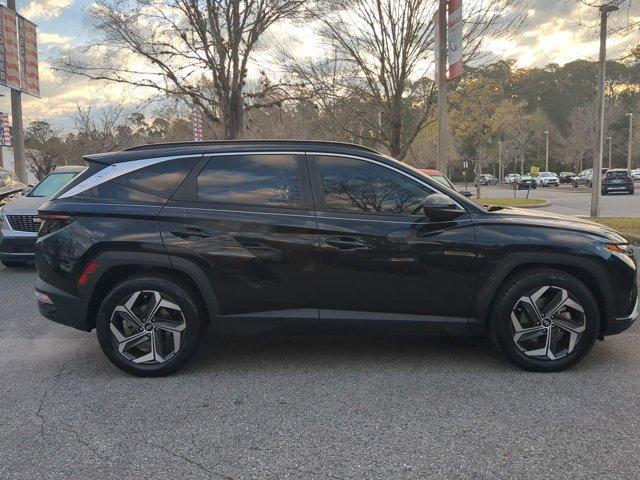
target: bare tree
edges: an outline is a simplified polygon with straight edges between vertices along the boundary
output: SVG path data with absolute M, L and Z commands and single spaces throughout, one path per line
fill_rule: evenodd
M 272 83 L 262 71 L 251 92 L 246 90 L 248 67 L 252 53 L 258 48 L 261 37 L 268 28 L 281 19 L 294 16 L 303 0 L 97 0 L 89 10 L 99 36 L 85 50 L 84 55 L 70 55 L 57 61 L 56 67 L 62 71 L 95 79 L 149 88 L 164 94 L 174 95 L 200 107 L 208 119 L 222 126 L 226 139 L 243 136 L 245 109 L 276 105 L 283 101 L 282 85 Z
M 27 164 L 27 168 L 40 180 L 53 171 L 60 161 L 60 158 L 63 147 L 60 137 L 60 132 L 52 127 L 47 121 L 40 120 L 30 122 L 25 132 L 25 156 Z
M 324 41 L 326 55 L 321 59 L 301 58 L 289 53 L 285 61 L 286 68 L 305 85 L 310 95 L 317 99 L 323 109 L 331 113 L 330 106 L 343 99 L 358 98 L 347 117 L 333 116 L 340 127 L 356 138 L 372 141 L 384 147 L 396 158 L 403 160 L 417 135 L 434 118 L 431 114 L 434 103 L 434 82 L 427 77 L 427 72 L 433 63 L 434 15 L 437 3 L 420 0 L 319 0 L 308 13 L 318 26 L 317 32 Z M 484 38 L 516 35 L 525 18 L 526 2 L 511 0 L 469 1 L 465 7 L 465 55 L 468 62 L 476 61 L 488 55 L 482 48 Z

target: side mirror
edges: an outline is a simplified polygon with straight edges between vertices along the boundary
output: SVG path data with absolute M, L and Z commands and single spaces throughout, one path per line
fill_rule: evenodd
M 424 199 L 422 205 L 423 211 L 426 217 L 435 220 L 442 220 L 450 218 L 453 218 L 461 213 L 461 212 L 458 206 L 449 196 L 440 193 L 436 194 L 431 194 Z
M 459 193 L 465 197 L 469 198 L 470 197 L 474 195 L 469 191 L 465 190 L 466 191 L 460 191 Z

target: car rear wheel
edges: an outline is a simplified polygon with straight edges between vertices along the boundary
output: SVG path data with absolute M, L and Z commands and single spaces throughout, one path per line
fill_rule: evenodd
M 195 301 L 195 296 L 188 288 L 168 278 L 143 276 L 131 278 L 117 285 L 106 297 L 100 306 L 96 322 L 97 337 L 102 350 L 112 363 L 125 372 L 139 376 L 161 376 L 175 372 L 189 360 L 197 348 L 202 323 L 201 314 Z
M 600 326 L 599 313 L 596 301 L 590 291 L 580 280 L 564 272 L 553 270 L 540 270 L 524 273 L 510 280 L 497 295 L 497 301 L 493 308 L 490 326 L 491 336 L 496 347 L 515 364 L 527 370 L 548 372 L 563 370 L 579 362 L 591 349 L 597 337 Z

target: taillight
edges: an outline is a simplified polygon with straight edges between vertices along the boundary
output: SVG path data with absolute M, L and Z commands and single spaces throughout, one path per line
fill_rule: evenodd
M 69 215 L 63 214 L 40 214 L 39 219 L 41 223 L 40 227 L 38 231 L 38 237 L 41 237 L 47 235 L 63 228 L 75 221 L 75 218 Z

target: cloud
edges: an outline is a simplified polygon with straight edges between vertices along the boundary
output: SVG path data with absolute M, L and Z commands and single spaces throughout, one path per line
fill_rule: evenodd
M 57 17 L 66 9 L 70 7 L 74 0 L 31 0 L 27 5 L 20 13 L 26 18 L 33 21 L 40 19 L 49 19 Z
M 39 44 L 43 44 L 68 45 L 70 44 L 74 37 L 62 35 L 55 33 L 38 32 L 38 40 Z

